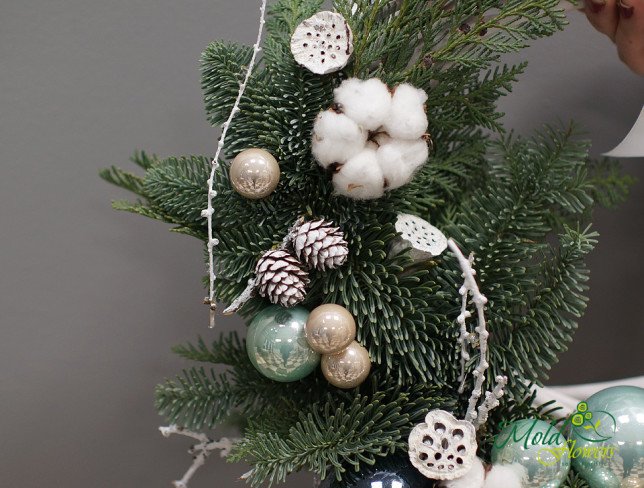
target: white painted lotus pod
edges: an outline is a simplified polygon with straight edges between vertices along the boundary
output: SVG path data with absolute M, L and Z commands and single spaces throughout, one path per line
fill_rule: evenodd
M 409 437 L 409 457 L 412 464 L 427 478 L 439 480 L 452 480 L 463 476 L 472 468 L 476 455 L 477 446 L 475 428 L 473 424 L 467 421 L 456 419 L 451 413 L 441 410 L 433 410 L 426 415 L 425 422 L 414 427 Z
M 317 74 L 325 74 L 337 71 L 346 66 L 353 51 L 353 35 L 349 25 L 341 14 L 329 11 L 322 11 L 301 22 L 295 30 L 291 38 L 291 51 L 297 63 Z
M 407 248 L 411 248 L 410 255 L 415 262 L 423 261 L 439 255 L 447 248 L 447 238 L 441 231 L 423 219 L 414 215 L 400 213 L 395 224 L 395 228 L 401 235 L 398 239 L 394 240 L 390 250 L 390 255 L 398 254 Z

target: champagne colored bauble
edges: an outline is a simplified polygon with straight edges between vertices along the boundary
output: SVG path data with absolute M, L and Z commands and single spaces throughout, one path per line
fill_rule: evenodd
M 268 152 L 262 149 L 252 148 L 240 152 L 233 160 L 230 166 L 230 180 L 235 190 L 241 195 L 250 199 L 261 199 L 271 194 L 275 189 L 279 183 L 280 173 L 279 165 L 275 158 Z
M 570 427 L 571 455 L 575 469 L 588 483 L 593 488 L 620 488 L 624 486 L 637 486 L 644 488 L 644 389 L 632 386 L 617 386 L 602 390 L 589 397 L 586 401 L 579 404 L 577 411 L 571 418 Z M 641 485 L 633 485 L 633 479 Z
M 246 341 L 247 351 L 250 359 L 254 366 L 265 376 L 278 382 L 290 382 L 299 380 L 310 374 L 318 365 L 320 356 L 310 348 L 305 338 L 304 329 L 309 313 L 304 307 L 296 306 L 288 309 L 277 305 L 272 305 L 261 311 L 252 321 L 249 327 Z
M 347 348 L 337 354 L 325 355 L 322 356 L 322 371 L 326 379 L 333 385 L 339 388 L 346 389 L 350 389 L 359 385 L 365 380 L 369 373 L 371 368 L 371 364 L 369 354 L 367 350 L 357 342 L 353 341 Z
M 353 342 L 356 336 L 356 325 L 353 317 L 346 308 L 335 304 L 324 304 L 314 309 L 309 316 L 306 325 L 306 338 L 311 348 L 321 354 L 332 354 L 340 352 Z
M 566 439 L 560 431 L 550 423 L 537 419 L 525 419 L 510 423 L 495 439 L 492 451 L 492 463 L 511 465 L 517 463 L 525 469 L 526 475 L 522 481 L 521 488 L 558 488 L 564 483 L 570 468 L 570 459 L 567 453 Z

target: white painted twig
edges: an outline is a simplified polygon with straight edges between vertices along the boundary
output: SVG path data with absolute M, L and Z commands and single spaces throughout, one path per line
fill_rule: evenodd
M 456 257 L 462 270 L 464 282 L 459 291 L 462 297 L 461 312 L 456 320 L 460 326 L 459 344 L 461 345 L 461 371 L 459 392 L 463 393 L 465 378 L 465 366 L 470 357 L 468 350 L 468 345 L 474 342 L 477 335 L 478 341 L 478 346 L 480 353 L 479 362 L 476 368 L 472 373 L 475 379 L 475 384 L 470 397 L 466 414 L 465 420 L 471 422 L 477 427 L 484 423 L 490 410 L 499 404 L 498 400 L 503 394 L 503 387 L 507 382 L 507 378 L 503 376 L 496 377 L 497 384 L 493 391 L 486 393 L 486 398 L 477 413 L 477 405 L 482 394 L 485 380 L 485 372 L 489 367 L 488 358 L 488 339 L 489 333 L 486 328 L 485 311 L 487 299 L 480 291 L 475 278 L 476 272 L 473 267 L 474 260 L 471 254 L 468 260 L 450 237 L 447 245 Z M 477 311 L 477 325 L 475 329 L 476 335 L 472 334 L 467 331 L 466 320 L 472 315 L 467 309 L 468 299 L 470 295 Z
M 478 409 L 478 415 L 474 422 L 474 425 L 477 429 L 486 422 L 490 411 L 500 404 L 499 400 L 505 394 L 503 389 L 507 383 L 507 377 L 503 376 L 497 376 L 495 379 L 496 383 L 494 388 L 491 393 L 489 391 L 485 393 L 485 399 Z
M 219 165 L 218 161 L 222 150 L 229 127 L 234 117 L 239 110 L 239 105 L 242 97 L 252 73 L 256 60 L 257 55 L 261 49 L 260 45 L 264 28 L 267 0 L 262 0 L 260 7 L 260 18 L 256 42 L 253 46 L 253 52 L 247 68 L 245 77 L 239 88 L 238 94 L 228 118 L 223 125 L 216 152 L 211 164 L 211 169 L 209 179 L 207 180 L 208 190 L 208 208 L 202 211 L 202 216 L 207 218 L 208 232 L 208 241 L 207 245 L 209 257 L 209 294 L 205 302 L 210 305 L 209 326 L 212 328 L 215 324 L 215 316 L 216 306 L 214 294 L 214 285 L 216 277 L 214 267 L 214 247 L 220 242 L 213 235 L 213 216 L 214 210 L 212 202 L 217 193 L 214 189 L 215 177 Z
M 220 450 L 220 457 L 226 457 L 230 452 L 234 444 L 239 439 L 222 438 L 218 440 L 213 440 L 204 434 L 192 431 L 173 424 L 168 426 L 158 427 L 164 437 L 168 437 L 173 434 L 188 437 L 200 442 L 194 445 L 187 451 L 194 456 L 192 464 L 180 480 L 173 481 L 174 488 L 187 488 L 190 480 L 196 472 L 205 462 L 208 456 L 215 450 Z
M 465 385 L 466 373 L 466 364 L 470 357 L 469 350 L 468 348 L 473 339 L 467 328 L 467 319 L 471 318 L 471 314 L 467 309 L 467 305 L 469 292 L 467 287 L 464 285 L 458 290 L 462 298 L 461 303 L 461 311 L 457 319 L 460 329 L 459 342 L 461 349 L 461 369 L 459 377 L 460 385 L 458 389 L 459 393 L 463 393 Z M 473 256 L 470 256 L 469 262 L 471 267 Z

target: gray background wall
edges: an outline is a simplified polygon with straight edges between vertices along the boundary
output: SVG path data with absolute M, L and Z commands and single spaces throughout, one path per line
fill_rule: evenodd
M 252 43 L 257 18 L 256 1 L 190 0 L 1 0 L 0 11 L 0 319 L 0 485 L 17 487 L 64 486 L 68 488 L 167 486 L 190 464 L 186 439 L 164 440 L 155 429 L 160 422 L 152 405 L 152 389 L 159 380 L 177 372 L 184 364 L 169 352 L 171 344 L 219 333 L 206 330 L 200 278 L 204 271 L 200 244 L 186 237 L 169 235 L 164 225 L 110 210 L 109 199 L 125 196 L 97 179 L 98 168 L 114 163 L 125 165 L 134 148 L 150 149 L 161 155 L 213 153 L 216 133 L 203 119 L 197 59 L 208 42 L 218 37 Z M 533 62 L 513 94 L 502 102 L 507 124 L 522 133 L 557 119 L 580 121 L 593 139 L 595 155 L 612 147 L 625 135 L 644 102 L 644 82 L 620 64 L 610 43 L 592 31 L 580 14 L 573 14 L 571 28 L 521 54 Z M 591 304 L 575 343 L 552 374 L 554 382 L 597 381 L 644 373 L 641 304 L 642 246 L 644 242 L 644 182 L 639 183 L 620 212 L 598 211 L 595 226 L 604 235 L 590 262 L 593 270 Z M 195 478 L 193 488 L 239 486 L 234 477 L 245 470 L 214 459 Z M 629 173 L 644 178 L 644 161 L 631 159 L 623 165 Z M 221 319 L 219 329 L 241 327 L 234 319 Z M 299 476 L 289 486 L 310 487 L 307 477 Z

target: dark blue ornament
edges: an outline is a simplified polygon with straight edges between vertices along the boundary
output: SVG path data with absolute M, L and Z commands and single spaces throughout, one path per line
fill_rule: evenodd
M 427 479 L 413 467 L 407 458 L 389 456 L 371 467 L 362 467 L 359 473 L 348 472 L 340 483 L 334 479 L 332 475 L 320 484 L 320 488 L 432 488 L 434 485 L 434 481 Z

